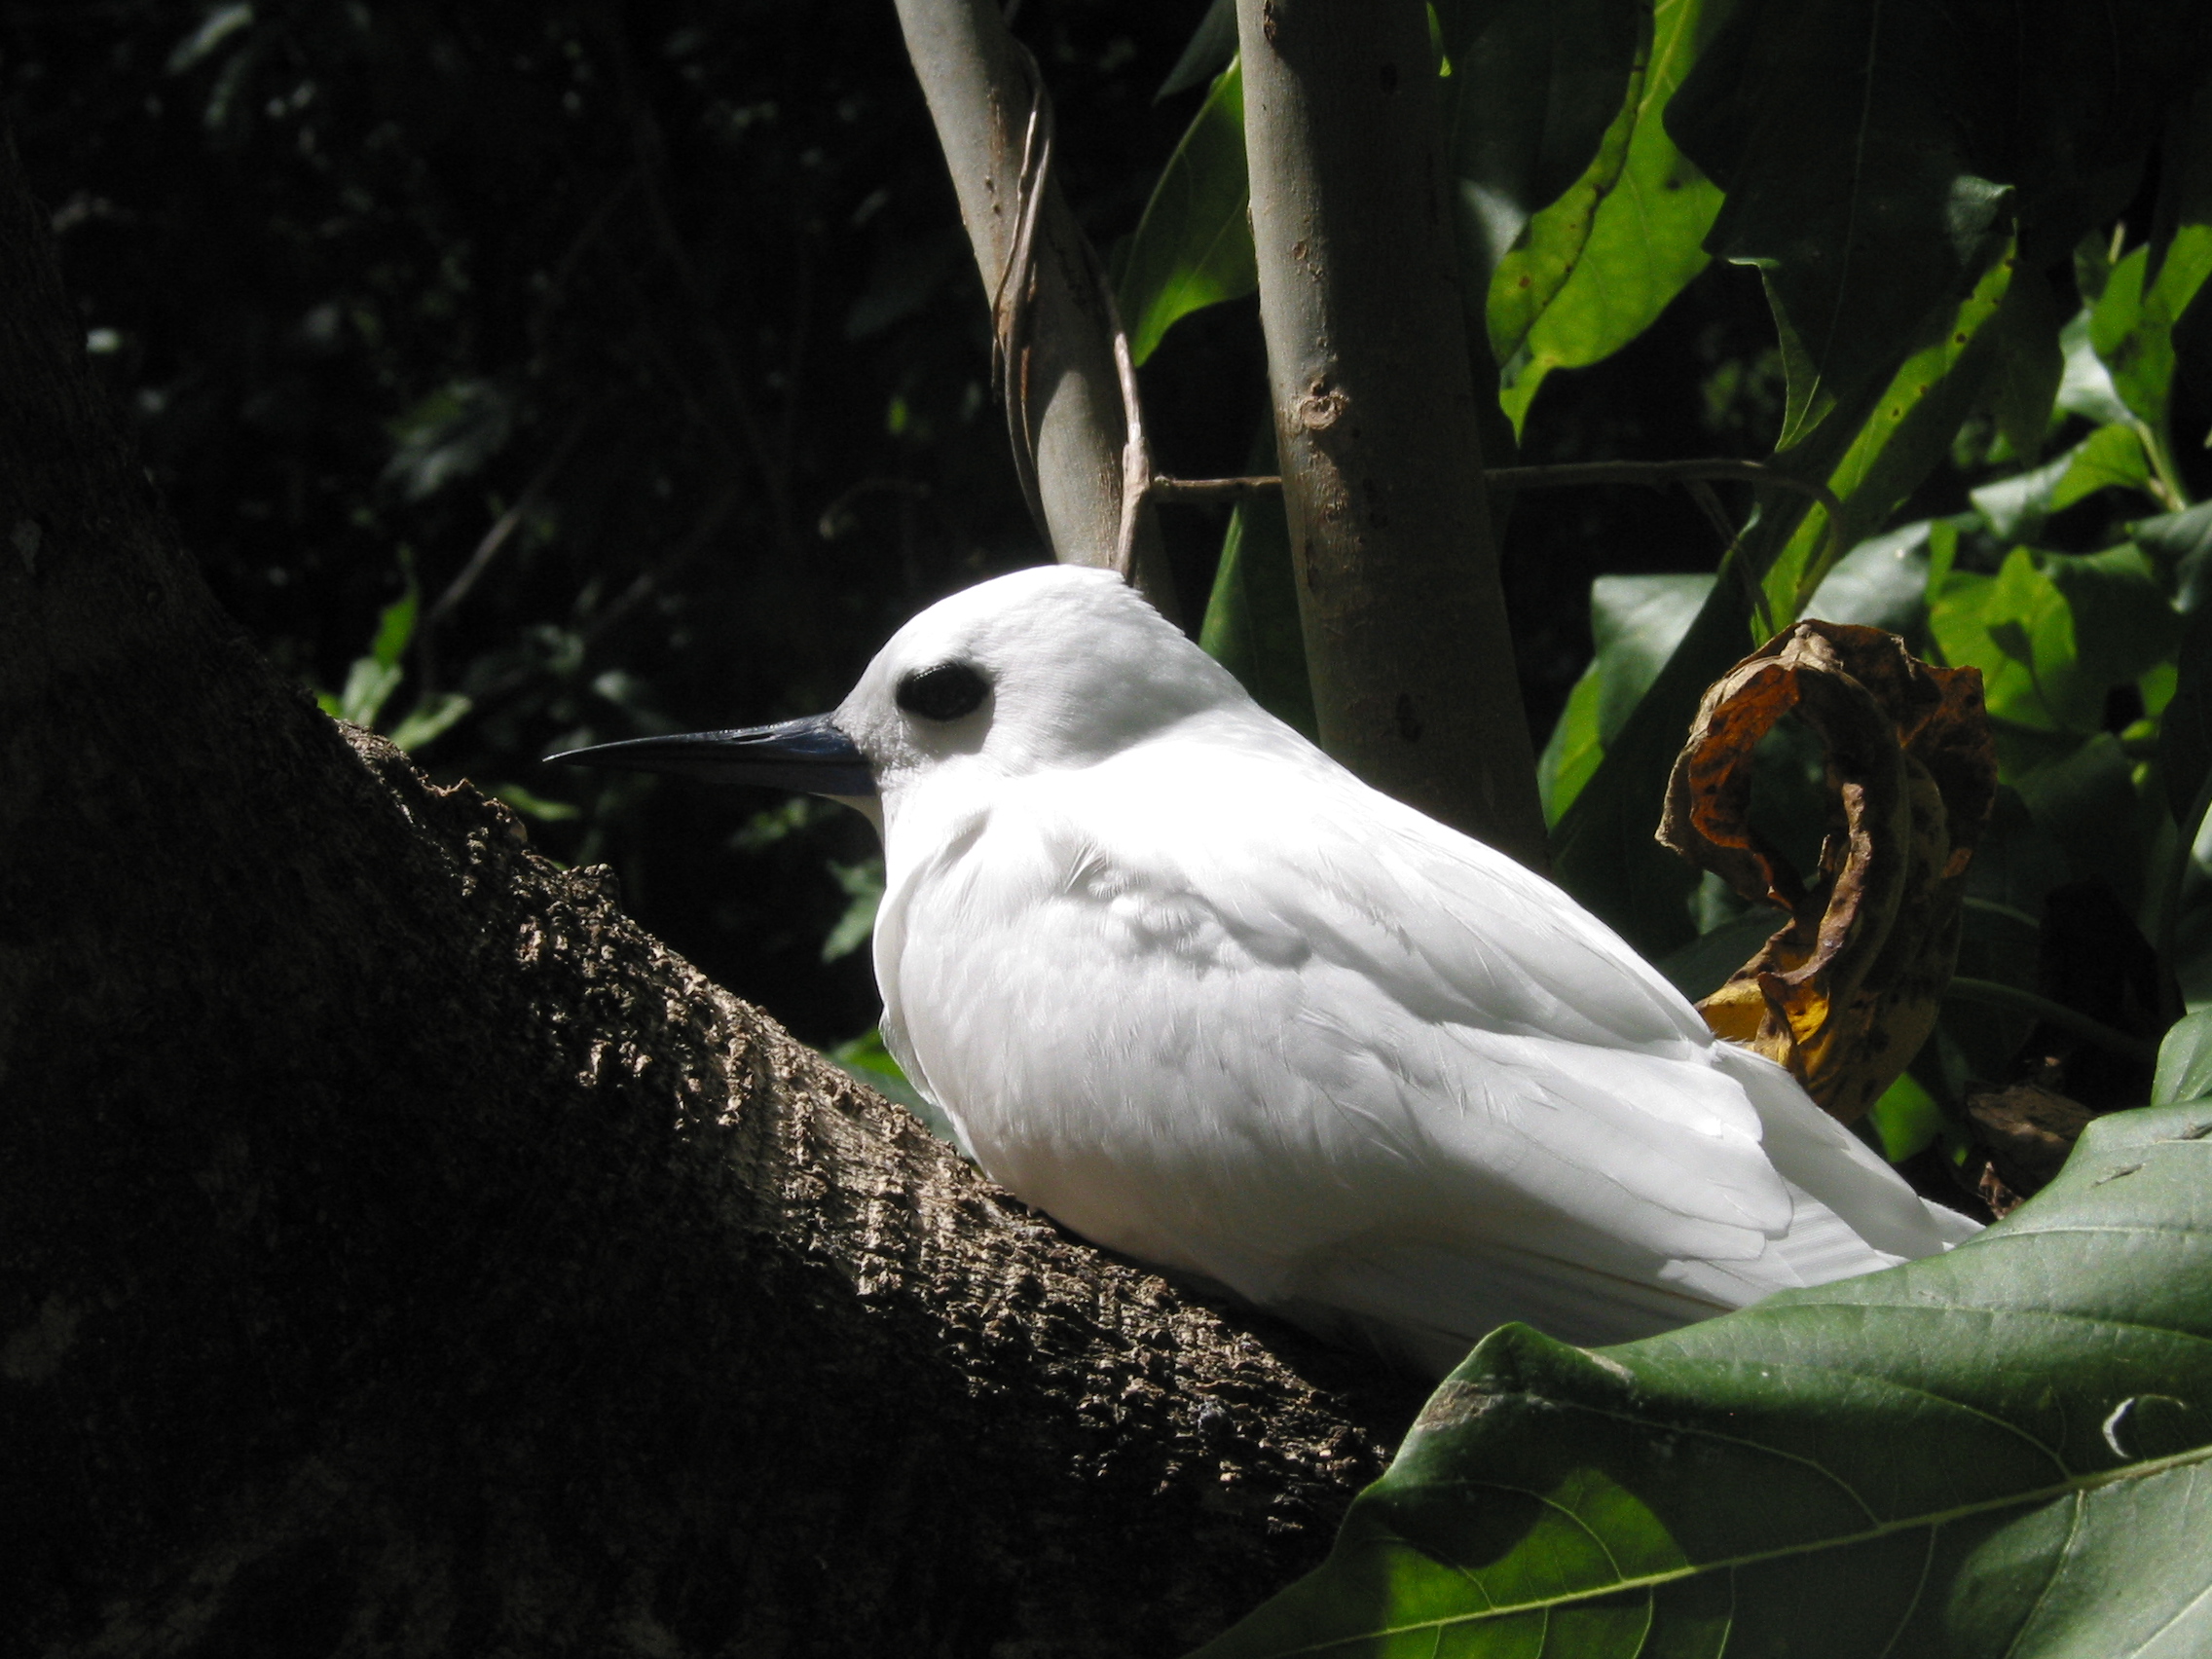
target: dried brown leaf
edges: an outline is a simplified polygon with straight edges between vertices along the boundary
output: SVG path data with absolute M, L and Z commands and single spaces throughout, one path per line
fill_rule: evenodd
M 1896 636 L 1869 628 L 1805 620 L 1767 644 L 1709 688 L 1673 774 L 1659 840 L 1723 878 L 1746 899 L 1781 905 L 1791 919 L 1700 1009 L 1714 1031 L 1786 1064 L 1824 1107 L 1848 1123 L 1862 1115 L 1904 1068 L 1933 1028 L 1939 999 L 1956 961 L 1965 876 L 1994 800 L 1997 767 L 1976 670 L 1937 668 L 1914 658 Z M 1816 869 L 1801 873 L 1751 826 L 1753 755 L 1761 739 L 1792 714 L 1819 737 L 1825 753 L 1830 820 Z

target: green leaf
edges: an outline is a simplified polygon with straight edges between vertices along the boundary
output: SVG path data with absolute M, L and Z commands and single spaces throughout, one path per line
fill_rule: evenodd
M 346 683 L 329 712 L 356 725 L 373 727 L 385 704 L 400 682 L 404 671 L 395 663 L 383 662 L 373 655 L 355 659 L 350 666 Z
M 2104 488 L 2123 488 L 2147 492 L 2153 472 L 2140 433 L 2134 427 L 2115 425 L 2098 429 L 2072 453 L 2070 463 L 2053 489 L 2049 503 L 2051 511 L 2061 510 Z
M 1306 661 L 1287 522 L 1280 494 L 1272 492 L 1244 498 L 1233 512 L 1198 638 L 1199 645 L 1233 673 L 1261 706 L 1312 740 L 1318 729 Z M 1273 469 L 1275 452 L 1272 427 L 1264 428 L 1252 452 L 1254 469 Z
M 842 959 L 869 942 L 884 891 L 885 871 L 882 857 L 874 856 L 850 865 L 831 861 L 828 868 L 849 899 L 848 905 L 824 941 L 820 954 L 825 964 Z
M 1972 500 L 2000 540 L 2015 540 L 2035 536 L 2047 517 L 2108 486 L 2149 491 L 2152 467 L 2138 426 L 2131 419 L 2101 427 L 2070 451 L 2042 465 L 1971 491 Z
M 1559 199 L 1588 166 L 1613 125 L 1639 56 L 1640 33 L 1648 13 L 1633 0 L 1445 0 L 1432 10 L 1452 71 L 1442 86 L 1442 120 L 1449 174 L 1456 183 L 1459 245 L 1467 293 L 1478 296 L 1533 213 Z
M 2114 685 L 2134 679 L 2174 651 L 2180 625 L 2148 560 L 2132 545 L 2094 555 L 2034 554 L 2020 547 L 2009 554 L 1995 577 L 1957 571 L 1948 576 L 1931 608 L 1930 627 L 1946 663 L 1981 669 L 1988 711 L 2000 724 L 2084 737 L 2103 729 L 2105 697 Z
M 1882 1155 L 1894 1163 L 1917 1155 L 1939 1136 L 1946 1124 L 1943 1113 L 1934 1094 L 1908 1071 L 1898 1078 L 1869 1111 L 1868 1120 L 1881 1144 Z
M 2212 274 L 2212 90 L 2199 90 L 2190 109 L 2175 122 L 2175 136 L 2166 148 L 2152 241 L 2128 253 L 2114 268 L 2090 316 L 2089 342 L 2110 370 L 2117 393 L 2149 429 L 2156 444 L 2166 445 L 2175 363 L 2173 330 Z
M 1843 505 L 1840 539 L 1847 548 L 1872 535 L 1948 452 L 1956 428 L 1982 397 L 1999 356 L 2001 330 L 1995 325 L 2014 271 L 2009 255 L 1993 263 L 1964 301 L 1922 322 L 1927 343 L 1903 358 L 1870 404 L 1837 405 L 1821 430 L 1799 445 L 1798 476 L 1821 478 Z M 1828 538 L 1825 508 L 1816 508 L 1802 517 L 1768 568 L 1763 586 L 1776 629 L 1795 621 L 1826 573 Z M 1825 452 L 1846 433 L 1849 444 L 1831 465 L 1824 465 Z
M 1955 91 L 1962 53 L 1981 44 L 1943 7 L 1884 7 L 1879 0 L 1802 0 L 1787 5 L 1749 0 L 1735 10 L 1676 98 L 1667 123 L 1683 151 L 1727 192 L 1705 246 L 1717 257 L 1760 268 L 1778 320 L 1800 348 L 1790 371 L 1783 445 L 1786 449 L 1863 386 L 1891 377 L 1898 348 L 1938 305 L 1949 306 L 2003 250 L 2010 190 L 1978 167 L 1970 149 L 1972 123 Z
M 2038 825 L 2064 853 L 2076 879 L 2102 878 L 2132 912 L 2142 899 L 2145 858 L 2133 766 L 2113 734 L 2100 731 L 2063 757 L 2020 775 L 2014 783 Z
M 1201 20 L 1153 100 L 1157 103 L 1211 80 L 1236 57 L 1237 32 L 1234 0 L 1210 0 Z
M 2110 371 L 2090 342 L 2091 313 L 2084 309 L 2068 321 L 2059 333 L 2064 367 L 2056 405 L 2066 413 L 2079 415 L 2098 424 L 2123 424 L 2135 419 L 2116 388 Z
M 1711 590 L 1714 577 L 1697 574 L 1600 576 L 1592 585 L 1591 615 L 1595 651 L 1538 762 L 1539 787 L 1544 792 L 1548 823 L 1565 813 L 1689 629 Z
M 2212 1093 L 2212 1010 L 2187 1015 L 2169 1029 L 2161 1043 L 2152 1091 L 2155 1106 L 2201 1100 Z
M 2047 282 L 2032 278 L 2009 283 L 1996 321 L 1998 349 L 1989 395 L 1990 411 L 1999 431 L 2017 456 L 2032 460 L 2039 453 L 2048 431 L 2066 362 L 2059 341 L 2060 323 Z
M 1677 150 L 1661 117 L 1688 69 L 1701 21 L 1714 8 L 1700 0 L 1659 0 L 1627 83 L 1627 94 L 1587 166 L 1558 200 L 1534 214 L 1511 251 L 1470 271 L 1495 268 L 1488 286 L 1486 329 L 1501 378 L 1501 402 L 1518 434 L 1539 386 L 1552 369 L 1595 364 L 1639 336 L 1710 259 L 1701 243 L 1720 205 L 1720 193 Z M 1461 172 L 1461 221 L 1481 220 L 1479 186 Z
M 2199 1105 L 2114 1114 L 2094 1122 L 2057 1182 L 1994 1229 L 1947 1255 L 1768 1300 L 1751 1309 L 1637 1344 L 1587 1353 L 1512 1325 L 1491 1335 L 1431 1399 L 1387 1474 L 1354 1502 L 1328 1562 L 1203 1649 L 1202 1659 L 1559 1654 L 1578 1659 L 1720 1653 L 1925 1659 L 2059 1659 L 2205 1652 L 2212 1638 L 2212 1114 Z
M 394 727 L 389 736 L 393 746 L 412 754 L 435 739 L 467 714 L 473 705 L 470 698 L 460 693 L 446 692 L 414 710 Z
M 1144 363 L 1175 321 L 1195 311 L 1255 292 L 1257 284 L 1256 259 L 1248 216 L 1249 187 L 1244 147 L 1240 66 L 1234 62 L 1218 78 L 1170 158 L 1147 204 L 1119 281 L 1119 302 L 1135 362 Z
M 1660 960 L 1697 936 L 1687 903 L 1699 881 L 1694 866 L 1660 846 L 1654 836 L 1669 776 L 1704 689 L 1741 658 L 1750 612 L 1744 585 L 1736 576 L 1731 554 L 1693 622 L 1652 684 L 1604 750 L 1604 758 L 1560 816 L 1552 839 L 1553 877 L 1560 885 L 1650 960 Z

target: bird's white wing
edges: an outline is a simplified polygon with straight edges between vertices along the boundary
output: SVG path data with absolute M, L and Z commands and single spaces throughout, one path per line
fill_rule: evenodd
M 889 1038 L 993 1175 L 1087 1235 L 1140 1256 L 1206 1273 L 1266 1304 L 1329 1306 L 1384 1325 L 1435 1324 L 1452 1343 L 1508 1316 L 1544 1318 L 1561 1334 L 1592 1341 L 1665 1327 L 1805 1279 L 1807 1266 L 1858 1271 L 1891 1260 L 1834 1215 L 1828 1190 L 1880 1183 L 1875 1210 L 1920 1211 L 1900 1182 L 1764 1061 L 1719 1056 L 1701 1020 L 1652 970 L 1547 882 L 1364 788 L 1293 738 L 1235 729 L 1215 743 L 1188 730 L 1088 768 L 1018 778 L 928 823 L 929 800 L 908 802 L 876 940 Z

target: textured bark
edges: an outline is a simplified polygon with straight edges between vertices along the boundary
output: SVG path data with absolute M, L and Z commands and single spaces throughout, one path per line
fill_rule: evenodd
M 1113 568 L 1122 514 L 1126 424 L 1096 258 L 1053 176 L 1048 177 L 1036 233 L 1032 349 L 1016 372 L 1026 374 L 1039 491 L 1053 557 L 1060 562 Z M 996 0 L 899 0 L 898 10 L 911 58 L 944 152 L 986 295 L 995 294 L 1016 242 L 1024 145 L 1035 90 Z M 1132 581 L 1172 620 L 1179 610 L 1157 528 L 1148 513 L 1137 524 Z
M 0 1651 L 51 1654 L 1169 1654 L 1212 1632 L 1312 1561 L 1411 1403 L 1348 1362 L 1203 1304 L 1067 1237 L 632 926 L 591 871 L 563 872 L 530 852 L 514 820 L 465 787 L 435 790 L 380 739 L 335 726 L 261 661 L 211 604 L 90 377 L 45 236 L 7 156 L 0 199 Z
M 1542 869 L 1546 839 L 1485 495 L 1474 397 L 1444 191 L 1435 56 L 1419 0 L 1237 0 L 1252 216 L 1274 414 L 1307 654 L 1322 746 L 1372 785 Z

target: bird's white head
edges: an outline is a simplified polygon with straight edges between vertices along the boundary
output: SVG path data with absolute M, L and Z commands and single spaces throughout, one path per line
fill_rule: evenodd
M 967 589 L 920 612 L 886 644 L 831 719 L 866 756 L 880 792 L 890 797 L 922 777 L 946 773 L 1019 776 L 1042 770 L 1088 764 L 1199 713 L 1244 699 L 1236 682 L 1111 571 L 1060 565 L 1026 570 Z
M 1005 777 L 1088 765 L 1207 711 L 1254 709 L 1237 682 L 1111 571 L 1054 564 L 1017 571 L 957 593 L 916 615 L 886 643 L 835 713 L 769 726 L 640 739 L 577 751 L 552 758 L 798 790 L 846 800 L 877 816 L 874 795 L 889 804 L 924 779 Z

